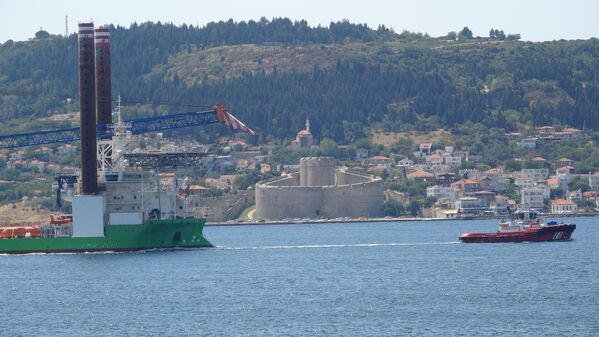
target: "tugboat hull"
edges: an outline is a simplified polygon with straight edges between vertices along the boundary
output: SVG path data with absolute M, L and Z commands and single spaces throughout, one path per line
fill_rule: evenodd
M 509 232 L 479 233 L 464 233 L 460 235 L 459 240 L 465 243 L 488 243 L 511 242 L 527 242 L 550 241 L 560 241 L 569 240 L 576 227 L 576 224 L 561 224 L 559 225 L 551 225 L 543 227 L 530 229 L 525 231 Z

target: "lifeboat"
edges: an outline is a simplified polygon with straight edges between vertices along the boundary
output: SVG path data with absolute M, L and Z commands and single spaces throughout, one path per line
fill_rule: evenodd
M 72 215 L 67 215 L 50 215 L 50 223 L 53 224 L 57 225 L 60 224 L 67 224 L 72 223 Z
M 41 226 L 12 226 L 10 227 L 0 227 L 0 239 L 24 238 L 31 237 L 41 237 Z
M 537 217 L 537 212 L 533 211 L 518 211 L 514 213 L 514 219 L 510 221 L 501 222 L 497 232 L 462 233 L 459 237 L 460 241 L 466 243 L 485 243 L 508 242 L 543 241 L 558 241 L 569 240 L 576 227 L 576 224 L 569 224 L 553 222 L 546 223 L 542 223 L 540 218 Z

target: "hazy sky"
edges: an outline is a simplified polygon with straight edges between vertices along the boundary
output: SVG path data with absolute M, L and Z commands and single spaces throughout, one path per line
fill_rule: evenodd
M 505 33 L 520 33 L 523 39 L 535 41 L 567 39 L 586 39 L 599 36 L 599 0 L 497 0 L 493 1 L 475 0 L 415 0 L 411 1 L 363 0 L 304 0 L 300 1 L 270 0 L 218 0 L 214 1 L 152 0 L 141 1 L 113 0 L 80 0 L 76 1 L 58 0 L 0 0 L 0 43 L 9 40 L 28 40 L 41 27 L 52 34 L 65 34 L 65 14 L 69 17 L 69 31 L 74 33 L 78 21 L 93 19 L 96 25 L 111 23 L 128 27 L 133 22 L 156 21 L 204 25 L 208 22 L 232 18 L 236 21 L 254 19 L 280 17 L 288 17 L 292 19 L 306 19 L 311 26 L 327 25 L 332 21 L 347 19 L 356 23 L 367 23 L 371 28 L 383 24 L 398 32 L 405 30 L 427 33 L 433 36 L 445 35 L 449 31 L 457 31 L 467 25 L 475 35 L 486 36 L 491 28 L 503 29 Z

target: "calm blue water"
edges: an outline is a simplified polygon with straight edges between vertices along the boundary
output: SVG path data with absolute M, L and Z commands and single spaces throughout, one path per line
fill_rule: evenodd
M 457 244 L 458 234 L 463 231 L 496 230 L 495 221 L 439 222 L 418 222 L 208 227 L 204 234 L 219 248 L 213 249 L 144 253 L 0 256 L 0 336 L 398 336 L 599 336 L 599 218 L 572 218 L 578 226 L 570 242 L 503 244 Z

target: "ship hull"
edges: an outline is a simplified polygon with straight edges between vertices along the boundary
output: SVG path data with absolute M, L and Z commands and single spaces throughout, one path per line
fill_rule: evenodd
M 552 225 L 525 231 L 513 232 L 508 232 L 504 233 L 500 232 L 488 233 L 462 233 L 459 238 L 461 242 L 468 243 L 490 243 L 513 242 L 528 242 L 551 241 L 560 241 L 569 240 L 576 227 L 576 224 L 564 224 L 560 225 Z
M 0 254 L 54 253 L 112 251 L 133 251 L 153 249 L 189 248 L 212 247 L 211 243 L 204 237 L 202 232 L 206 219 L 176 219 L 172 220 L 159 220 L 149 221 L 140 225 L 114 225 L 106 226 L 104 237 L 69 237 L 0 239 Z

